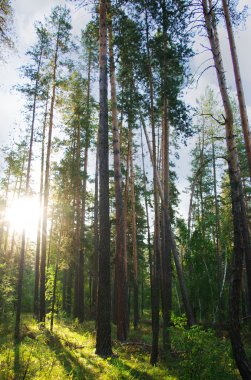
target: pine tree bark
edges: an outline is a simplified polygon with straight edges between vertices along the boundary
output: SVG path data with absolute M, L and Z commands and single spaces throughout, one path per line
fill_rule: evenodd
M 79 119 L 77 124 L 76 139 L 76 153 L 75 157 L 76 167 L 77 174 L 76 172 L 75 189 L 75 208 L 76 222 L 75 237 L 74 241 L 75 241 L 74 247 L 75 253 L 75 271 L 74 294 L 73 313 L 73 317 L 78 319 L 80 322 L 80 309 L 82 301 L 81 296 L 80 298 L 81 286 L 84 284 L 80 284 L 81 280 L 81 272 L 83 269 L 81 265 L 82 263 L 81 259 L 82 254 L 81 243 L 81 224 L 82 220 L 81 215 L 81 197 L 80 193 L 81 189 L 81 178 L 80 180 L 81 173 L 80 168 L 81 170 L 81 153 L 80 128 L 80 124 Z
M 148 14 L 146 8 L 145 13 L 146 34 L 147 54 L 148 72 L 148 76 L 150 95 L 150 118 L 152 137 L 152 152 L 151 159 L 152 157 L 153 175 L 154 197 L 154 213 L 155 217 L 154 228 L 154 249 L 153 268 L 152 289 L 151 293 L 152 299 L 151 298 L 152 310 L 152 341 L 150 362 L 152 365 L 156 365 L 158 360 L 159 346 L 158 348 L 159 334 L 159 298 L 160 276 L 160 228 L 159 205 L 159 200 L 157 184 L 157 163 L 156 140 L 155 120 L 154 109 L 154 94 L 151 62 L 149 42 L 149 35 Z
M 92 315 L 96 317 L 95 318 L 96 320 L 97 293 L 98 275 L 98 271 L 99 251 L 99 220 L 98 222 L 99 216 L 98 210 L 99 202 L 98 196 L 99 184 L 99 178 L 98 174 L 99 168 L 98 155 L 99 157 L 98 150 L 98 142 L 97 144 L 96 159 L 95 180 L 95 185 L 94 206 L 94 237 L 93 248 L 94 246 L 93 255 L 93 276 L 92 297 Z
M 228 155 L 228 166 L 230 182 L 232 203 L 233 224 L 234 230 L 234 249 L 232 271 L 230 286 L 229 305 L 229 321 L 230 325 L 229 330 L 233 353 L 238 368 L 243 379 L 251 379 L 251 366 L 248 360 L 243 344 L 241 336 L 240 317 L 240 306 L 243 268 L 243 261 L 245 249 L 244 245 L 245 213 L 245 206 L 243 200 L 243 194 L 240 173 L 240 169 L 238 156 L 233 126 L 233 114 L 230 99 L 228 94 L 224 68 L 222 60 L 217 29 L 215 21 L 213 8 L 211 0 L 204 0 L 202 1 L 205 24 L 213 56 L 219 86 L 225 113 L 225 121 L 226 139 Z
M 112 355 L 111 332 L 111 298 L 110 293 L 111 289 L 110 284 L 110 231 L 109 208 L 109 156 L 108 133 L 108 122 L 107 71 L 107 0 L 100 0 L 99 17 L 100 15 L 99 36 L 99 62 L 100 78 L 99 83 L 100 105 L 99 136 L 99 177 L 100 181 L 99 198 L 100 241 L 99 246 L 99 267 L 98 290 L 97 319 L 96 354 L 106 357 Z
M 172 294 L 172 271 L 171 248 L 170 244 L 171 240 L 169 234 L 168 227 L 166 224 L 165 213 L 163 213 L 162 221 L 163 227 L 162 245 L 161 256 L 161 278 L 162 288 L 163 334 L 163 346 L 165 351 L 170 351 L 171 345 L 169 333 L 169 329 L 171 325 Z M 163 209 L 167 210 L 170 208 L 169 199 L 169 127 L 167 117 L 167 100 L 164 95 L 163 104 L 162 129 L 162 141 L 163 139 L 162 158 L 163 162 L 162 163 L 163 167 L 162 171 L 163 177 L 164 203 L 162 205 Z
M 125 262 L 125 255 L 124 251 L 125 247 L 123 239 L 124 239 L 123 203 L 122 180 L 120 150 L 120 135 L 118 121 L 117 99 L 116 88 L 115 65 L 114 61 L 113 48 L 112 17 L 110 12 L 110 21 L 108 26 L 109 34 L 109 46 L 110 68 L 110 82 L 111 90 L 112 112 L 113 149 L 114 159 L 114 173 L 115 195 L 116 219 L 116 241 L 115 264 L 115 280 L 116 298 L 115 302 L 116 312 L 117 334 L 117 339 L 121 341 L 126 341 L 127 337 L 127 302 L 128 304 L 127 295 L 126 283 Z
M 251 181 L 251 140 L 249 124 L 248 119 L 247 109 L 245 99 L 239 64 L 233 29 L 231 17 L 229 9 L 228 0 L 222 0 L 222 4 L 227 30 L 232 60 L 234 72 L 236 86 L 237 90 L 237 94 L 241 119 L 242 128 L 244 139 L 247 157 L 249 172 L 249 176 Z
M 45 140 L 45 134 L 47 121 L 48 105 L 48 99 L 47 99 L 45 107 L 45 112 L 44 117 L 42 137 L 41 162 L 40 171 L 40 193 L 39 198 L 40 212 L 37 229 L 36 249 L 35 264 L 35 271 L 34 294 L 34 304 L 33 309 L 35 319 L 39 319 L 39 268 L 41 241 L 41 222 L 42 216 L 43 196 L 44 174 L 44 162 Z
M 72 297 L 73 279 L 73 264 L 72 266 L 70 262 L 70 265 L 67 271 L 66 286 L 66 298 L 65 303 L 67 316 L 71 317 L 72 305 Z
M 168 29 L 168 19 L 166 5 L 166 1 L 161 0 L 162 18 L 163 42 L 163 63 L 161 72 L 162 86 L 162 162 L 162 174 L 163 180 L 164 200 L 163 209 L 170 213 L 169 183 L 170 179 L 169 170 L 169 139 L 170 131 L 168 119 L 168 99 L 167 95 L 168 83 L 167 79 L 168 67 L 168 56 L 167 58 L 168 39 L 167 35 Z M 161 271 L 162 294 L 163 324 L 163 346 L 165 351 L 170 351 L 171 347 L 169 329 L 171 325 L 172 294 L 172 270 L 171 247 L 170 243 L 171 241 L 168 231 L 168 227 L 166 224 L 165 213 L 162 213 L 163 235 L 162 240 L 161 263 L 162 273 Z
M 129 190 L 130 158 L 130 147 L 129 138 L 128 140 L 128 144 L 126 162 L 126 174 L 124 190 L 124 200 L 123 221 L 123 229 L 124 237 L 123 241 L 124 245 L 124 261 L 125 273 L 125 277 L 126 285 L 125 283 L 127 298 L 127 313 L 126 317 L 127 329 L 129 329 L 130 325 L 130 303 L 129 290 L 128 269 L 128 265 L 127 244 L 127 222 L 128 206 Z
M 221 287 L 221 267 L 220 246 L 220 239 L 219 241 L 220 233 L 220 225 L 219 208 L 218 201 L 217 184 L 216 165 L 215 148 L 215 144 L 213 140 L 212 143 L 212 158 L 213 170 L 214 190 L 214 200 L 215 216 L 216 220 L 215 225 L 215 246 L 216 250 L 217 268 L 218 289 L 220 293 Z
M 139 317 L 138 284 L 138 264 L 137 241 L 137 228 L 136 219 L 135 196 L 135 188 L 134 184 L 135 182 L 135 178 L 133 160 L 133 145 L 131 125 L 128 125 L 129 130 L 128 134 L 128 138 L 130 151 L 129 158 L 130 156 L 130 184 L 131 206 L 131 212 L 132 234 L 132 249 L 133 271 L 133 316 L 134 316 L 133 320 L 133 324 L 135 329 L 138 327 Z
M 57 281 L 58 277 L 59 265 L 60 254 L 61 246 L 62 226 L 62 221 L 61 223 L 60 232 L 59 236 L 59 240 L 57 245 L 56 262 L 54 277 L 53 284 L 53 289 L 52 302 L 51 311 L 50 330 L 51 334 L 53 331 L 54 322 L 54 318 L 56 299 Z

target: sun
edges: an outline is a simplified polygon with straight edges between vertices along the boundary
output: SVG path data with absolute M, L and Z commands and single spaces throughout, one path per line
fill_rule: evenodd
M 26 197 L 28 198 L 20 198 L 13 201 L 9 206 L 6 211 L 6 219 L 9 225 L 10 229 L 20 234 L 25 228 L 26 235 L 28 239 L 35 241 L 37 233 L 37 227 L 40 214 L 40 208 L 39 201 L 35 198 Z

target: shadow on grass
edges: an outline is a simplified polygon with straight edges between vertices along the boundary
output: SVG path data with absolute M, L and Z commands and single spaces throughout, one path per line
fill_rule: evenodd
M 20 364 L 20 342 L 16 342 L 14 346 L 14 380 L 18 380 L 20 377 L 20 369 L 21 371 Z
M 110 362 L 111 364 L 112 365 L 118 368 L 123 374 L 123 371 L 128 371 L 129 373 L 128 379 L 129 378 L 135 378 L 143 380 L 153 380 L 154 378 L 154 377 L 150 375 L 145 371 L 133 368 L 127 364 L 124 363 L 121 359 L 117 358 L 112 358 Z M 120 377 L 123 378 L 127 378 L 127 376 L 125 374 L 124 377 Z
M 72 374 L 74 379 L 91 379 L 89 380 L 95 379 L 95 375 L 86 368 L 85 368 L 83 364 L 80 363 L 77 358 L 66 349 L 60 340 L 60 338 L 56 335 L 48 333 L 48 345 L 49 347 L 56 355 L 61 364 L 64 368 L 68 376 Z

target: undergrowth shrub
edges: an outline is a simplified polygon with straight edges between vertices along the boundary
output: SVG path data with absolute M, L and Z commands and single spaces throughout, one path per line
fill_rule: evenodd
M 216 336 L 215 331 L 210 329 L 206 330 L 199 326 L 195 326 L 189 329 L 185 329 L 186 323 L 184 318 L 174 319 L 173 326 L 170 330 L 172 342 L 172 350 L 178 354 L 180 358 L 180 365 L 183 369 L 184 376 L 183 377 L 184 380 L 197 380 L 205 379 L 209 380 L 240 379 L 236 370 L 231 354 L 231 349 L 229 341 L 226 339 L 221 339 Z

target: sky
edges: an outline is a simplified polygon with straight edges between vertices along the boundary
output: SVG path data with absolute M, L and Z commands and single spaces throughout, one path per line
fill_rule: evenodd
M 52 7 L 60 4 L 64 5 L 66 1 L 62 0 L 12 0 L 14 12 L 14 29 L 16 37 L 15 44 L 15 52 L 9 52 L 5 59 L 5 63 L 0 62 L 0 120 L 1 124 L 0 133 L 0 145 L 7 143 L 9 135 L 13 133 L 13 128 L 19 129 L 20 113 L 23 103 L 20 95 L 15 92 L 13 88 L 20 80 L 18 68 L 26 62 L 26 58 L 25 53 L 30 46 L 35 42 L 34 25 L 35 21 L 39 20 L 43 21 L 45 15 L 49 15 Z M 67 6 L 71 8 L 73 28 L 73 34 L 78 36 L 90 18 L 90 14 L 84 9 L 78 9 L 71 3 L 67 1 Z
M 0 78 L 0 146 L 12 141 L 9 137 L 19 133 L 20 127 L 20 117 L 23 103 L 21 96 L 14 91 L 13 86 L 17 84 L 20 80 L 18 68 L 26 62 L 25 52 L 34 42 L 34 22 L 38 20 L 43 20 L 44 16 L 49 14 L 52 7 L 59 4 L 65 4 L 65 0 L 13 0 L 14 16 L 14 28 L 16 36 L 15 48 L 15 52 L 9 52 L 6 56 L 6 63 L 0 62 Z M 246 23 L 246 26 L 235 32 L 235 35 L 237 48 L 249 115 L 251 121 L 251 12 L 249 9 L 249 16 Z M 188 209 L 189 196 L 183 192 L 188 186 L 187 178 L 190 172 L 189 158 L 189 153 L 194 143 L 192 138 L 187 143 L 187 147 L 182 145 L 179 152 L 180 156 L 180 160 L 176 162 L 178 178 L 177 186 L 181 194 L 179 210 L 182 216 L 186 217 Z M 218 91 L 216 76 L 213 68 L 206 71 L 200 79 L 197 87 L 193 86 L 186 90 L 185 100 L 189 103 L 195 106 L 196 99 L 203 95 L 206 86 L 209 85 Z M 230 88 L 235 89 L 231 59 L 230 59 L 228 42 L 225 29 L 221 26 L 220 33 L 220 39 L 223 58 L 228 82 Z M 90 13 L 84 9 L 76 9 L 72 3 L 66 2 L 72 11 L 73 34 L 79 35 L 81 29 L 85 27 L 90 18 Z M 191 62 L 191 71 L 196 72 L 198 68 L 208 57 L 208 53 L 202 53 L 195 56 Z M 201 53 L 204 49 L 201 45 L 207 42 L 197 39 L 195 45 L 195 50 Z M 248 0 L 240 0 L 240 7 L 248 3 Z

